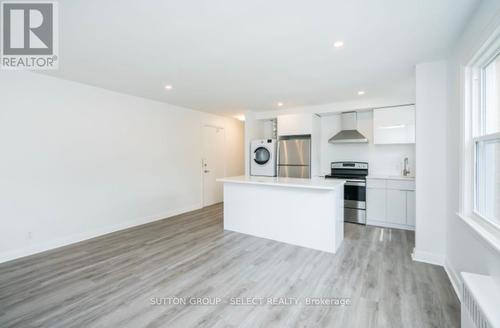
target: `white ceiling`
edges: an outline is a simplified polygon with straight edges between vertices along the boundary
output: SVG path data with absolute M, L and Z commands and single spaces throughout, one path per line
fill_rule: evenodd
M 367 93 L 362 97 L 380 97 L 396 92 L 414 92 L 414 65 L 420 62 L 444 58 L 479 1 L 475 0 L 324 0 L 317 1 L 295 0 L 166 0 L 162 1 L 112 0 L 60 0 L 60 70 L 49 74 L 129 94 L 140 96 L 194 109 L 232 115 L 248 110 L 263 111 L 277 109 L 276 103 L 282 101 L 285 105 L 281 108 L 344 101 L 358 97 L 357 91 L 363 89 Z M 335 40 L 344 40 L 345 46 L 339 50 L 333 47 Z M 163 87 L 170 83 L 174 88 L 167 92 Z

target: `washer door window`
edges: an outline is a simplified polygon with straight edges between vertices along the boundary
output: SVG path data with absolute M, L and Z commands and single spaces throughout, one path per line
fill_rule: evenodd
M 254 152 L 254 160 L 257 164 L 262 165 L 266 164 L 270 159 L 270 153 L 268 149 L 264 147 L 258 147 Z

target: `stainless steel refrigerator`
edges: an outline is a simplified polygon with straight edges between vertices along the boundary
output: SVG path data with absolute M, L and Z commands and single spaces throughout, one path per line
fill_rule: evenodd
M 309 178 L 311 177 L 311 139 L 309 135 L 305 136 L 301 136 L 281 137 L 278 146 L 279 150 L 278 167 L 278 177 Z

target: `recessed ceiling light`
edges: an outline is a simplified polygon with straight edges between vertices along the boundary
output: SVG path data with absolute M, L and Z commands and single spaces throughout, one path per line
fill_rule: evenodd
M 173 86 L 172 88 L 172 85 L 165 85 L 165 89 L 168 90 L 172 90 Z
M 281 107 L 285 104 L 282 102 L 278 102 L 277 105 L 279 107 Z
M 340 41 L 337 41 L 334 43 L 334 47 L 339 48 L 343 47 L 344 43 L 343 41 L 339 40 Z
M 245 121 L 245 115 L 241 114 L 242 115 L 238 115 L 234 116 L 234 118 L 240 121 Z
M 364 95 L 365 93 L 365 91 L 361 90 L 362 91 L 358 91 L 358 95 Z

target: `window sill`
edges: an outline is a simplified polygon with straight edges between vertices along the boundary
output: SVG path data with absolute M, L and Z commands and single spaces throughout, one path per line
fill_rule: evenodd
M 475 218 L 466 216 L 460 213 L 457 213 L 457 216 L 470 228 L 480 237 L 481 241 L 486 242 L 488 246 L 496 252 L 500 253 L 500 233 L 491 227 L 486 226 L 486 222 L 481 224 L 479 221 L 480 219 Z

